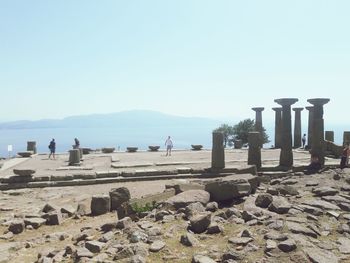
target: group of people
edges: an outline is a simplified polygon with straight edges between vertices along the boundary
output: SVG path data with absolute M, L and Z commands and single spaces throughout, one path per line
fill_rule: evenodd
M 50 151 L 49 157 L 47 158 L 51 159 L 51 155 L 55 160 L 56 145 L 55 139 L 53 137 L 48 146 L 48 147 Z M 74 143 L 73 148 L 74 149 L 79 149 L 80 147 L 80 143 L 78 139 L 76 137 L 74 140 L 75 145 Z
M 169 135 L 165 142 L 166 152 L 166 156 L 171 156 L 171 152 L 173 147 L 173 142 L 170 136 Z M 51 155 L 55 160 L 56 144 L 54 137 L 50 142 L 48 147 L 50 151 L 49 157 L 47 158 L 51 159 Z M 76 138 L 75 137 L 74 142 L 73 149 L 79 149 L 80 147 L 80 141 Z
M 320 162 L 318 157 L 312 154 L 310 163 L 304 172 L 306 174 L 313 174 L 318 172 L 321 170 L 322 166 Z M 347 167 L 348 167 L 349 163 L 350 149 L 350 143 L 348 142 L 346 142 L 344 147 L 342 151 L 341 159 L 340 164 L 340 169 L 342 170 Z

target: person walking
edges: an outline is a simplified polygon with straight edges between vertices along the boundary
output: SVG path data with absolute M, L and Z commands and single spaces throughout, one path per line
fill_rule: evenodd
M 349 143 L 346 143 L 342 153 L 340 165 L 340 168 L 343 169 L 348 166 L 350 152 L 350 148 Z
M 167 150 L 166 155 L 167 156 L 171 156 L 171 151 L 173 147 L 173 143 L 170 136 L 169 135 L 165 142 L 166 150 Z
M 50 143 L 48 147 L 50 150 L 49 158 L 50 160 L 52 155 L 54 160 L 55 159 L 55 155 L 56 145 L 55 139 L 53 138 Z
M 304 134 L 302 138 L 302 148 L 305 149 L 306 139 L 306 134 Z

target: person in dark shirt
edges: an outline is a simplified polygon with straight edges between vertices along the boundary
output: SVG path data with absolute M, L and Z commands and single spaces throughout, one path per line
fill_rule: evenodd
M 76 138 L 74 139 L 75 145 L 72 147 L 75 149 L 79 149 L 80 147 L 80 143 L 78 139 Z
M 48 147 L 50 150 L 49 158 L 50 160 L 52 155 L 54 160 L 55 159 L 55 155 L 56 145 L 55 139 L 53 138 L 50 143 Z

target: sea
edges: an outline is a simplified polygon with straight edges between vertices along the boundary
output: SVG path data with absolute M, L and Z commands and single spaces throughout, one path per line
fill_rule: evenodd
M 196 127 L 188 127 L 178 126 L 166 127 L 162 126 L 158 127 L 143 127 L 130 129 L 125 127 L 97 128 L 51 128 L 29 129 L 0 129 L 0 157 L 5 158 L 16 156 L 16 152 L 25 151 L 27 146 L 27 141 L 37 141 L 37 149 L 39 153 L 45 153 L 49 152 L 48 145 L 52 138 L 55 138 L 56 144 L 56 152 L 63 153 L 71 149 L 74 142 L 75 137 L 79 139 L 81 147 L 85 147 L 95 149 L 100 149 L 104 147 L 115 147 L 116 150 L 125 151 L 127 147 L 132 146 L 137 147 L 141 150 L 148 150 L 148 145 L 160 145 L 164 150 L 164 143 L 168 135 L 171 136 L 174 144 L 174 149 L 191 149 L 191 144 L 201 144 L 205 148 L 210 149 L 212 145 L 212 132 L 216 127 L 203 125 Z M 348 127 L 340 126 L 333 126 L 326 129 L 335 131 L 335 142 L 340 145 L 343 139 L 342 135 L 344 130 L 350 130 Z M 263 146 L 269 149 L 273 144 L 274 136 L 273 127 L 267 126 L 266 130 L 271 142 Z M 8 151 L 10 144 L 12 147 L 12 152 Z
M 61 153 L 66 152 L 71 149 L 74 142 L 74 138 L 78 138 L 80 142 L 81 147 L 85 147 L 93 149 L 100 149 L 104 147 L 115 147 L 116 150 L 125 151 L 127 147 L 134 146 L 141 150 L 148 150 L 148 145 L 158 145 L 164 148 L 164 144 L 167 136 L 171 136 L 174 144 L 174 149 L 190 149 L 192 144 L 201 144 L 205 148 L 211 148 L 212 130 L 217 127 L 191 127 L 191 130 L 184 127 L 172 127 L 169 130 L 167 127 L 149 128 L 146 127 L 138 129 L 118 128 L 52 128 L 30 129 L 4 129 L 0 130 L 0 157 L 5 158 L 14 156 L 17 152 L 26 151 L 27 145 L 27 141 L 36 141 L 38 153 L 44 153 L 49 152 L 48 145 L 53 137 L 56 142 L 56 152 Z M 12 152 L 8 152 L 8 145 L 12 145 Z

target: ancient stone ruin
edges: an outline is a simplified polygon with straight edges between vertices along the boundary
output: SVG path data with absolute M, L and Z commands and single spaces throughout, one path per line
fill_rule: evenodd
M 312 106 L 306 106 L 308 107 L 304 107 L 309 111 L 308 118 L 308 135 L 307 146 L 306 148 L 310 149 L 312 145 L 312 141 L 313 125 L 312 126 L 313 121 L 313 117 L 314 107 Z
M 264 109 L 264 107 L 255 107 L 251 109 L 254 111 L 255 111 L 255 130 L 260 133 L 260 145 L 262 148 L 263 144 L 263 129 L 262 116 L 262 112 Z
M 261 134 L 258 132 L 249 132 L 248 139 L 249 146 L 248 153 L 248 164 L 251 165 L 256 165 L 257 169 L 261 168 L 261 149 L 260 142 L 261 144 L 260 138 L 261 140 Z
M 301 147 L 302 143 L 301 141 L 302 137 L 301 124 L 301 111 L 305 108 L 296 107 L 298 108 L 293 108 L 293 111 L 295 111 L 295 115 L 294 130 L 294 148 L 298 148 Z
M 317 156 L 321 164 L 324 165 L 325 161 L 325 154 L 324 133 L 324 128 L 323 109 L 323 105 L 324 105 L 330 101 L 330 99 L 322 98 L 318 98 L 314 99 L 311 99 L 307 100 L 311 105 L 312 103 L 314 110 L 313 108 L 312 130 L 312 138 L 311 153 L 313 156 Z
M 212 144 L 213 142 L 212 151 L 212 155 L 211 168 L 214 169 L 221 169 L 225 168 L 225 160 L 224 141 L 224 137 L 223 133 L 219 132 L 213 132 L 212 136 L 213 136 Z
M 32 151 L 35 155 L 37 152 L 36 141 L 28 141 L 27 144 L 27 151 Z
M 282 108 L 276 107 L 275 108 L 271 108 L 275 111 L 275 144 L 275 148 L 281 148 L 281 143 L 282 125 Z
M 334 131 L 325 131 L 325 140 L 327 141 L 334 142 Z
M 284 98 L 280 99 L 275 99 L 275 102 L 281 105 L 282 107 L 282 124 L 281 141 L 280 166 L 285 167 L 291 167 L 293 164 L 292 140 L 291 123 L 291 105 L 292 105 L 298 101 L 298 99 L 294 98 Z

